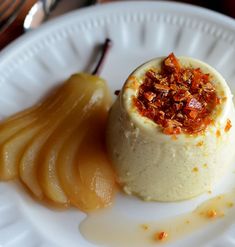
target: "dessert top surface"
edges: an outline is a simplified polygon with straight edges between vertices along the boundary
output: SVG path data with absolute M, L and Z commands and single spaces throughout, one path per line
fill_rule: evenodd
M 208 65 L 200 61 L 193 59 L 184 57 L 176 58 L 172 52 L 168 57 L 155 59 L 141 66 L 134 71 L 128 79 L 124 87 L 124 91 L 129 91 L 129 95 L 131 99 L 129 103 L 136 112 L 141 116 L 148 119 L 153 123 L 158 125 L 163 133 L 169 135 L 176 135 L 181 133 L 188 134 L 195 134 L 202 133 L 206 130 L 208 126 L 213 125 L 218 117 L 223 111 L 228 97 L 232 98 L 229 88 L 221 75 Z

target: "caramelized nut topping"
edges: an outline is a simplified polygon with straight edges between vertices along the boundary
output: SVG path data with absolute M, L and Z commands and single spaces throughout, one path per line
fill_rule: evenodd
M 163 128 L 163 133 L 170 135 L 174 135 L 182 133 L 194 134 L 204 131 L 208 125 L 212 123 L 211 114 L 217 105 L 221 103 L 221 101 L 218 97 L 214 86 L 209 77 L 209 74 L 204 74 L 200 68 L 182 68 L 179 62 L 172 52 L 167 58 L 163 61 L 161 71 L 157 72 L 152 69 L 148 70 L 145 75 L 144 81 L 140 87 L 137 97 L 134 98 L 134 104 L 137 108 L 140 114 L 152 120 Z M 228 123 L 225 131 L 229 130 L 231 124 Z
M 165 240 L 168 236 L 168 233 L 164 231 L 160 232 L 155 233 L 154 238 L 156 240 L 161 241 Z
M 224 130 L 226 131 L 224 132 L 228 132 L 232 126 L 231 121 L 230 119 L 227 119 L 227 122 Z
M 215 218 L 217 215 L 217 211 L 213 209 L 209 210 L 208 209 L 207 216 L 209 218 Z

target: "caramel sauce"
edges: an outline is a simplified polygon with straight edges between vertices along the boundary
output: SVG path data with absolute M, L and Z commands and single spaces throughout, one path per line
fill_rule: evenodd
M 81 234 L 90 242 L 111 247 L 149 247 L 159 245 L 163 245 L 180 240 L 192 234 L 201 229 L 205 229 L 209 225 L 222 220 L 226 217 L 230 216 L 233 210 L 235 201 L 235 190 L 229 193 L 219 195 L 204 202 L 199 205 L 191 212 L 168 218 L 156 221 L 141 221 L 127 216 L 115 209 L 111 208 L 89 214 L 85 220 L 79 226 Z M 164 236 L 164 239 L 156 238 L 156 236 Z M 141 216 L 145 212 L 140 212 Z

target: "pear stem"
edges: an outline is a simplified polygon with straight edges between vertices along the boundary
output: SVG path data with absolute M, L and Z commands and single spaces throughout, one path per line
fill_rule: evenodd
M 100 75 L 100 73 L 103 67 L 105 60 L 112 45 L 112 42 L 108 37 L 105 41 L 105 42 L 102 49 L 102 53 L 97 65 L 96 66 L 93 72 L 92 71 L 92 75 Z

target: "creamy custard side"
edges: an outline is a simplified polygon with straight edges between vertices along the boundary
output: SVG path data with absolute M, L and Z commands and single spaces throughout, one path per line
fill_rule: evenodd
M 178 59 L 182 67 L 187 68 L 199 68 L 204 73 L 210 75 L 210 79 L 213 83 L 217 94 L 221 101 L 215 108 L 211 114 L 212 123 L 207 126 L 205 130 L 196 134 L 180 133 L 176 135 L 167 135 L 162 131 L 162 127 L 147 117 L 142 116 L 133 102 L 133 98 L 137 97 L 140 85 L 142 84 L 146 71 L 153 68 L 160 69 L 164 58 L 160 58 L 149 61 L 135 70 L 129 77 L 123 87 L 117 99 L 111 109 L 107 127 L 107 147 L 109 155 L 117 172 L 118 179 L 125 192 L 129 194 L 135 194 L 145 200 L 170 201 L 183 200 L 196 196 L 211 189 L 221 179 L 228 169 L 233 157 L 233 146 L 235 142 L 235 132 L 234 128 L 235 120 L 235 112 L 232 100 L 232 95 L 227 84 L 221 75 L 214 69 L 205 63 L 198 60 L 186 57 L 179 57 Z

